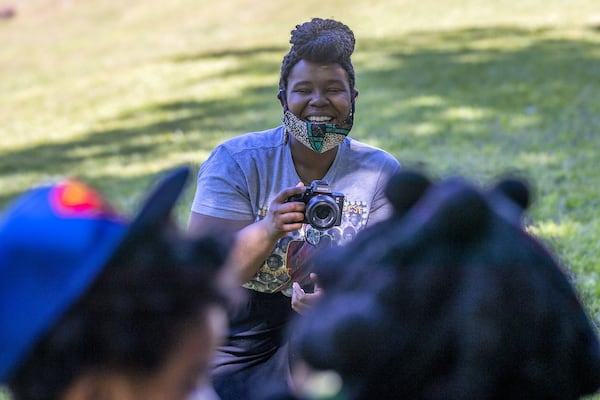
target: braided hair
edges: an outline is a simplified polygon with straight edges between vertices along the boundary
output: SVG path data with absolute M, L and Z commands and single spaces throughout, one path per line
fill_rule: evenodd
M 347 72 L 352 93 L 355 86 L 355 74 L 351 58 L 355 45 L 355 38 L 351 29 L 343 23 L 330 19 L 314 18 L 310 21 L 299 25 L 291 32 L 290 42 L 292 45 L 289 52 L 285 55 L 282 62 L 279 86 L 279 90 L 285 92 L 289 75 L 292 68 L 302 59 L 313 62 L 338 63 Z

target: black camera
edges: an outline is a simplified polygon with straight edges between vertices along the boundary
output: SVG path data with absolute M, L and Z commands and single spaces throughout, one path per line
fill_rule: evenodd
M 344 194 L 337 192 L 332 192 L 327 181 L 316 180 L 312 182 L 310 187 L 306 187 L 303 193 L 291 196 L 285 201 L 290 202 L 302 202 L 306 204 L 303 223 L 307 223 L 319 230 L 323 230 L 340 225 L 344 200 Z

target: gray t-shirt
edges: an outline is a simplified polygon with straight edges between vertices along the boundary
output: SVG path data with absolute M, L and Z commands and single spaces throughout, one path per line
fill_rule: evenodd
M 244 287 L 262 292 L 271 293 L 280 291 L 289 296 L 291 283 L 296 280 L 305 262 L 319 247 L 341 245 L 352 239 L 359 230 L 390 215 L 391 207 L 385 196 L 384 191 L 388 178 L 400 169 L 399 162 L 387 152 L 347 137 L 339 146 L 335 160 L 323 179 L 328 182 L 332 191 L 343 193 L 345 197 L 341 224 L 324 231 L 315 229 L 306 223 L 301 230 L 293 232 L 278 242 L 273 252 L 252 280 L 246 283 Z M 264 217 L 272 200 L 283 189 L 297 185 L 301 180 L 295 169 L 283 125 L 266 131 L 250 133 L 228 140 L 215 148 L 209 157 L 200 167 L 195 195 L 192 206 L 192 212 L 219 218 L 237 220 L 258 221 Z

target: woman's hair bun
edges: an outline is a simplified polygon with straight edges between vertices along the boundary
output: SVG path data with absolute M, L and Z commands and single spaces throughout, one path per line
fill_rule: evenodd
M 348 26 L 340 22 L 330 19 L 313 18 L 311 21 L 298 25 L 291 33 L 290 43 L 292 44 L 292 51 L 296 52 L 300 58 L 311 60 L 325 60 L 336 61 L 350 58 L 355 48 L 355 38 L 353 33 Z

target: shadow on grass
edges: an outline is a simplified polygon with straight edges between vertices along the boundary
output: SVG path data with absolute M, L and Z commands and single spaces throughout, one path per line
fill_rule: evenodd
M 514 130 L 505 134 L 516 134 L 514 128 L 547 128 L 564 114 L 565 106 L 578 106 L 579 115 L 597 127 L 598 120 L 591 121 L 600 104 L 585 103 L 585 95 L 598 87 L 600 80 L 600 55 L 599 49 L 600 35 L 595 41 L 573 40 L 559 40 L 552 37 L 552 31 L 540 29 L 532 31 L 515 28 L 491 28 L 487 29 L 470 29 L 440 33 L 418 32 L 397 39 L 369 41 L 363 44 L 363 51 L 371 54 L 374 59 L 384 59 L 384 67 L 377 68 L 363 67 L 359 82 L 369 93 L 376 92 L 372 101 L 361 103 L 360 112 L 370 115 L 380 114 L 382 109 L 386 116 L 377 126 L 399 127 L 409 142 L 423 140 L 415 131 L 414 124 L 428 123 L 424 144 L 444 145 L 451 142 L 465 144 L 461 139 L 488 141 L 493 130 L 502 129 L 503 117 L 513 122 L 505 125 Z M 593 130 L 591 126 L 585 131 L 590 137 Z M 402 146 L 407 142 L 400 141 L 398 145 Z
M 357 51 L 363 61 L 355 62 L 361 93 L 357 107 L 357 124 L 352 136 L 385 148 L 402 160 L 435 164 L 470 172 L 474 167 L 490 170 L 491 166 L 515 166 L 521 153 L 546 152 L 550 147 L 566 153 L 598 145 L 600 105 L 598 100 L 591 102 L 592 95 L 600 90 L 598 35 L 588 40 L 555 39 L 552 29 L 524 30 L 513 26 L 441 32 L 415 32 L 400 37 L 384 39 L 361 39 Z M 206 155 L 218 143 L 229 137 L 249 131 L 267 129 L 279 123 L 279 106 L 275 98 L 277 83 L 275 79 L 271 85 L 259 86 L 243 92 L 232 92 L 228 98 L 211 101 L 181 99 L 168 103 L 150 104 L 140 109 L 124 110 L 109 121 L 99 121 L 98 126 L 111 126 L 86 132 L 79 139 L 64 143 L 47 143 L 0 155 L 0 175 L 8 176 L 16 171 L 46 174 L 87 174 L 81 166 L 92 159 L 98 166 L 107 163 L 140 163 L 178 153 L 200 152 Z M 260 73 L 277 73 L 285 48 L 259 48 L 208 53 L 186 54 L 173 58 L 171 62 L 195 63 L 211 58 L 232 57 L 237 60 L 236 68 L 214 73 L 215 77 L 225 79 L 234 75 L 251 77 Z M 109 176 L 127 194 L 132 181 L 116 176 Z M 0 196 L 0 206 L 17 194 L 4 192 Z M 549 158 L 549 163 L 563 162 Z
M 178 153 L 195 152 L 207 153 L 226 137 L 248 129 L 264 129 L 267 124 L 266 120 L 254 121 L 248 113 L 256 114 L 253 107 L 242 104 L 235 96 L 226 100 L 212 101 L 196 101 L 192 100 L 155 104 L 149 104 L 144 108 L 126 111 L 103 123 L 113 128 L 87 132 L 79 139 L 66 142 L 50 142 L 29 147 L 25 149 L 2 154 L 0 158 L 0 175 L 8 176 L 16 172 L 41 174 L 45 176 L 75 175 L 86 179 L 89 183 L 107 185 L 99 180 L 107 178 L 115 182 L 109 186 L 117 186 L 122 188 L 114 191 L 126 195 L 139 196 L 140 184 L 119 176 L 95 177 L 83 166 L 91 164 L 102 166 L 109 163 L 126 166 L 132 163 L 150 163 Z M 247 98 L 257 99 L 251 102 L 260 109 L 269 108 L 265 103 L 268 96 L 267 89 L 256 88 L 246 93 L 237 93 Z M 18 194 L 5 191 L 0 196 L 0 204 L 6 203 Z M 145 121 L 157 115 L 164 117 L 154 122 L 140 124 L 136 121 Z M 148 181 L 152 176 L 144 176 L 141 181 Z M 269 94 L 275 99 L 274 92 Z
M 243 48 L 235 49 L 224 49 L 220 51 L 210 51 L 194 53 L 181 54 L 181 55 L 169 58 L 170 61 L 175 62 L 187 62 L 203 60 L 214 58 L 232 57 L 241 58 L 250 58 L 254 57 L 258 54 L 266 54 L 273 53 L 281 57 L 288 51 L 288 48 L 279 46 L 268 46 L 264 47 Z

